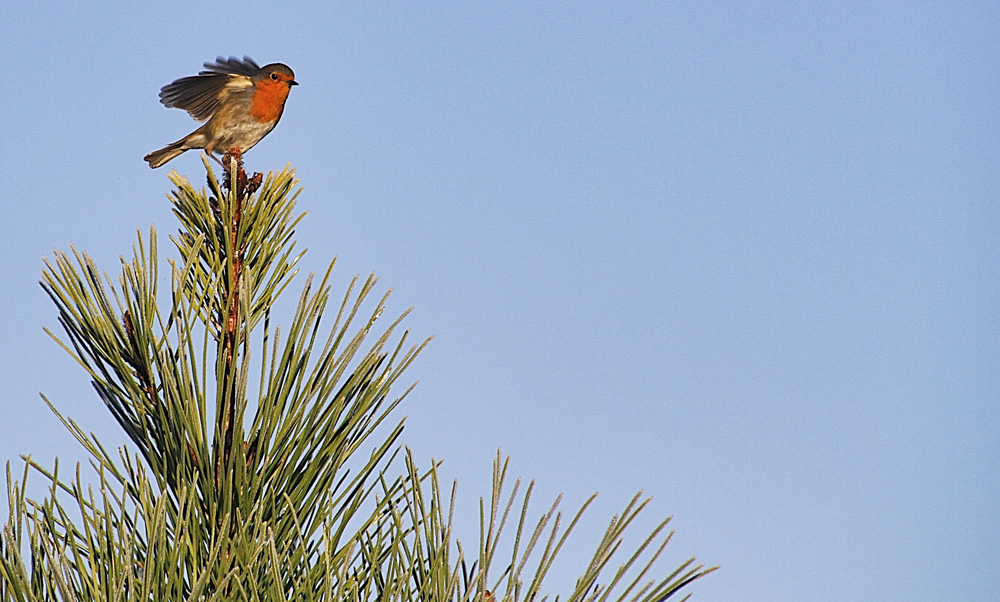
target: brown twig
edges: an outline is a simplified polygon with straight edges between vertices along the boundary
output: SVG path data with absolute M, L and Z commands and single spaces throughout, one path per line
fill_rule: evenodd
M 232 149 L 223 157 L 225 172 L 223 188 L 233 193 L 234 205 L 231 212 L 230 238 L 226 241 L 231 260 L 225 296 L 229 301 L 219 321 L 224 325 L 220 343 L 220 351 L 223 355 L 223 375 L 224 406 L 221 416 L 220 430 L 222 437 L 221 449 L 216 448 L 216 486 L 221 489 L 223 471 L 229 470 L 234 449 L 237 415 L 236 365 L 240 338 L 240 309 L 241 297 L 240 278 L 244 265 L 244 245 L 240 244 L 239 236 L 245 203 L 260 185 L 261 178 L 257 173 L 249 182 L 243 167 L 242 157 L 238 149 Z M 233 487 L 230 503 L 230 523 L 232 530 L 237 528 L 238 497 L 235 483 L 230 483 Z M 216 211 L 218 219 L 225 219 L 226 212 Z

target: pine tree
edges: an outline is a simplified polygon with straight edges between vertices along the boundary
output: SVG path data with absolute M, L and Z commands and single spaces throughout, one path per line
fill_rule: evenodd
M 403 425 L 393 412 L 413 386 L 398 392 L 397 381 L 428 341 L 410 345 L 408 333 L 397 334 L 405 313 L 380 330 L 387 295 L 372 300 L 376 279 L 352 280 L 341 302 L 330 305 L 332 263 L 319 281 L 309 275 L 288 328 L 272 325 L 272 310 L 296 274 L 297 183 L 292 169 L 247 178 L 240 157 L 232 157 L 221 184 L 206 161 L 207 189 L 198 190 L 174 172 L 171 200 L 181 228 L 171 239 L 180 257 L 169 261 L 169 295 L 161 292 L 157 232 L 139 238 L 116 280 L 101 272 L 90 257 L 73 249 L 46 262 L 41 284 L 57 307 L 64 336 L 55 338 L 90 375 L 94 389 L 132 443 L 113 452 L 44 400 L 89 454 L 93 475 L 85 478 L 79 466 L 69 475 L 26 458 L 18 479 L 7 464 L 9 518 L 0 535 L 0 601 L 236 600 L 493 602 L 542 600 L 542 579 L 592 499 L 576 512 L 563 530 L 559 500 L 535 519 L 529 509 L 533 482 L 520 494 L 520 479 L 507 488 L 507 462 L 497 455 L 490 498 L 480 502 L 481 540 L 470 555 L 452 535 L 451 520 L 456 494 L 442 495 L 435 463 L 422 470 L 400 440 Z M 637 495 L 612 521 L 567 601 L 661 602 L 713 570 L 690 559 L 664 578 L 647 577 L 671 536 L 665 519 L 603 584 L 598 583 L 621 544 L 621 535 L 648 502 Z M 46 493 L 37 501 L 25 493 L 30 474 L 41 475 Z

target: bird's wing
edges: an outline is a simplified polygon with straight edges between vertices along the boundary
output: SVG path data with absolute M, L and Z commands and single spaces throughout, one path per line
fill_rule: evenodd
M 159 95 L 162 104 L 169 108 L 180 108 L 187 111 L 195 120 L 204 121 L 212 117 L 218 110 L 224 99 L 243 90 L 249 90 L 253 84 L 251 78 L 260 71 L 260 67 L 248 56 L 243 59 L 218 57 L 215 63 L 205 63 L 205 70 L 196 75 L 179 79 L 163 87 Z
M 206 70 L 199 73 L 199 75 L 203 75 L 216 73 L 223 74 L 233 74 L 244 75 L 252 77 L 260 72 L 261 68 L 253 59 L 248 56 L 244 56 L 242 60 L 232 56 L 227 59 L 218 56 L 215 63 L 204 63 Z

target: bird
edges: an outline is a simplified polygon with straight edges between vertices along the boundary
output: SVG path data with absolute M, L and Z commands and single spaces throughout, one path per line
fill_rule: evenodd
M 179 108 L 187 111 L 195 120 L 207 122 L 187 136 L 163 148 L 147 154 L 144 158 L 151 168 L 157 168 L 190 149 L 203 149 L 210 157 L 220 162 L 213 153 L 226 153 L 235 148 L 244 153 L 254 146 L 275 127 L 281 116 L 291 87 L 298 85 L 293 72 L 286 64 L 274 63 L 261 67 L 247 55 L 243 59 L 219 56 L 214 63 L 204 62 L 205 69 L 196 75 L 178 79 L 162 88 L 159 95 L 160 101 L 166 108 Z

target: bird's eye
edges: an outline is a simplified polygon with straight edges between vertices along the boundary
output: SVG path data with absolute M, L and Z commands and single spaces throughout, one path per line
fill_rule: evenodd
M 277 73 L 272 73 L 271 72 L 270 77 L 273 80 L 277 80 L 278 78 L 278 77 Z

